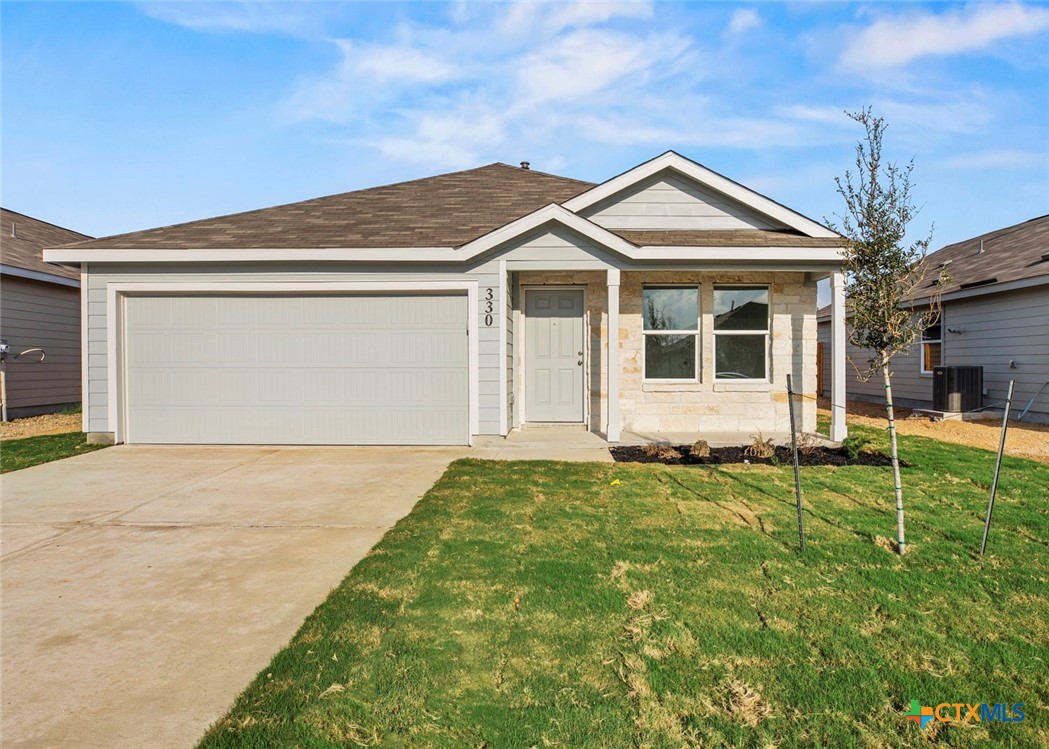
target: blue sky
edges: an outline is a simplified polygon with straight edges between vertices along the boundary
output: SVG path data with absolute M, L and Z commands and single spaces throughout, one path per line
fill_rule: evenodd
M 529 161 L 538 169 L 599 182 L 671 148 L 815 218 L 831 216 L 841 205 L 832 180 L 850 166 L 859 128 L 841 113 L 870 103 L 889 123 L 887 151 L 900 161 L 915 157 L 915 197 L 924 205 L 916 230 L 935 224 L 934 247 L 1049 212 L 1049 5 L 931 3 L 450 3 L 2 3 L 3 206 L 96 236 L 245 210 L 490 163 Z

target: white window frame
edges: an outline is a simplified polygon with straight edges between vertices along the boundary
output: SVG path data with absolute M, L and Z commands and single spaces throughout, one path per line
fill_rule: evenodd
M 642 382 L 647 383 L 678 384 L 698 384 L 701 380 L 700 364 L 701 360 L 702 332 L 702 287 L 698 284 L 642 284 L 642 306 L 644 302 L 644 292 L 649 289 L 692 289 L 696 290 L 697 314 L 696 328 L 692 330 L 646 330 L 644 322 L 644 308 L 641 315 L 641 330 L 642 334 L 641 349 Z M 695 374 L 693 378 L 648 378 L 647 373 L 647 342 L 645 338 L 650 335 L 692 335 L 695 339 L 695 353 L 694 370 Z
M 935 339 L 925 339 L 925 330 L 928 328 L 923 328 L 919 337 L 919 366 L 920 374 L 925 375 L 932 375 L 934 370 L 926 368 L 925 351 L 926 344 L 938 344 L 940 347 L 940 362 L 942 365 L 943 359 L 943 334 L 944 328 L 942 314 L 935 324 L 939 329 L 939 338 Z M 931 325 L 926 327 L 932 327 Z
M 713 340 L 713 381 L 717 383 L 771 383 L 771 359 L 770 355 L 771 341 L 772 306 L 772 291 L 771 284 L 755 283 L 747 283 L 731 284 L 715 283 L 712 289 L 712 323 L 711 327 Z M 760 287 L 766 289 L 768 313 L 765 331 L 755 330 L 718 331 L 714 319 L 716 315 L 714 301 L 719 290 L 737 288 L 755 288 Z M 743 335 L 751 336 L 764 335 L 765 341 L 765 378 L 718 378 L 717 363 L 717 346 L 718 336 Z

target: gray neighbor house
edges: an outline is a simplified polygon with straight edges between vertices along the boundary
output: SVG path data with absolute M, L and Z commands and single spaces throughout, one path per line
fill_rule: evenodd
M 928 256 L 929 268 L 945 267 L 951 280 L 943 289 L 941 317 L 907 353 L 893 358 L 893 389 L 895 402 L 906 407 L 933 409 L 933 366 L 975 366 L 983 368 L 983 402 L 986 407 L 1004 401 L 1009 380 L 1015 380 L 1013 407 L 1015 416 L 1031 403 L 1025 421 L 1049 422 L 1049 214 L 944 247 Z M 846 390 L 848 399 L 882 401 L 884 392 L 880 377 L 862 383 L 854 368 L 866 369 L 867 354 L 850 343 L 845 347 L 850 361 Z M 819 311 L 818 339 L 821 347 L 829 346 L 831 335 L 831 310 L 829 306 Z M 830 393 L 830 374 L 822 367 L 821 391 Z M 917 297 L 914 304 L 921 305 L 923 298 Z
M 265 444 L 471 444 L 476 435 L 501 436 L 528 424 L 575 424 L 616 443 L 622 436 L 672 433 L 785 434 L 789 427 L 786 377 L 809 397 L 799 402 L 801 429 L 816 430 L 816 284 L 830 278 L 833 304 L 843 321 L 841 237 L 821 224 L 677 153 L 669 152 L 596 184 L 500 164 L 243 213 L 46 249 L 45 260 L 81 267 L 85 309 L 84 429 L 95 442 Z M 839 326 L 830 353 L 838 393 L 845 394 L 844 326 Z M 844 414 L 836 408 L 830 436 L 845 437 Z
M 33 348 L 44 348 L 45 357 L 42 363 L 35 354 L 6 361 L 7 377 L 7 414 L 10 419 L 54 412 L 81 402 L 82 377 L 80 269 L 47 264 L 41 256 L 44 247 L 86 240 L 91 237 L 6 209 L 0 209 L 0 338 L 7 341 L 13 354 Z

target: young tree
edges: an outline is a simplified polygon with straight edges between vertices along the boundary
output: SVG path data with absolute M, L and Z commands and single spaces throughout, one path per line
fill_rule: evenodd
M 945 279 L 942 275 L 930 287 L 924 260 L 931 240 L 931 234 L 905 245 L 908 226 L 918 212 L 911 198 L 913 159 L 902 168 L 892 161 L 883 161 L 882 146 L 887 123 L 868 107 L 858 112 L 846 112 L 847 116 L 865 127 L 865 137 L 856 144 L 855 169 L 836 179 L 837 189 L 845 203 L 845 212 L 835 215 L 841 223 L 833 227 L 848 240 L 845 250 L 845 294 L 851 313 L 848 327 L 850 341 L 860 349 L 871 352 L 866 369 L 858 372 L 864 382 L 880 373 L 884 381 L 886 413 L 890 440 L 896 504 L 898 554 L 905 553 L 904 511 L 892 393 L 891 357 L 909 349 L 925 329 L 939 319 L 939 288 Z M 915 307 L 915 298 L 921 296 L 921 307 Z

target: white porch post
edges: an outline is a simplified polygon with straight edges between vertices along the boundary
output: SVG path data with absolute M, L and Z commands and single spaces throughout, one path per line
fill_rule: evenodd
M 610 268 L 607 272 L 608 326 L 608 360 L 606 404 L 608 417 L 607 421 L 606 436 L 608 442 L 618 442 L 620 438 L 620 415 L 619 392 L 620 362 L 619 331 L 620 333 L 619 311 L 620 269 Z
M 847 437 L 846 416 L 846 317 L 844 286 L 844 274 L 840 272 L 831 273 L 830 283 L 831 287 L 831 408 L 830 439 L 838 443 Z

